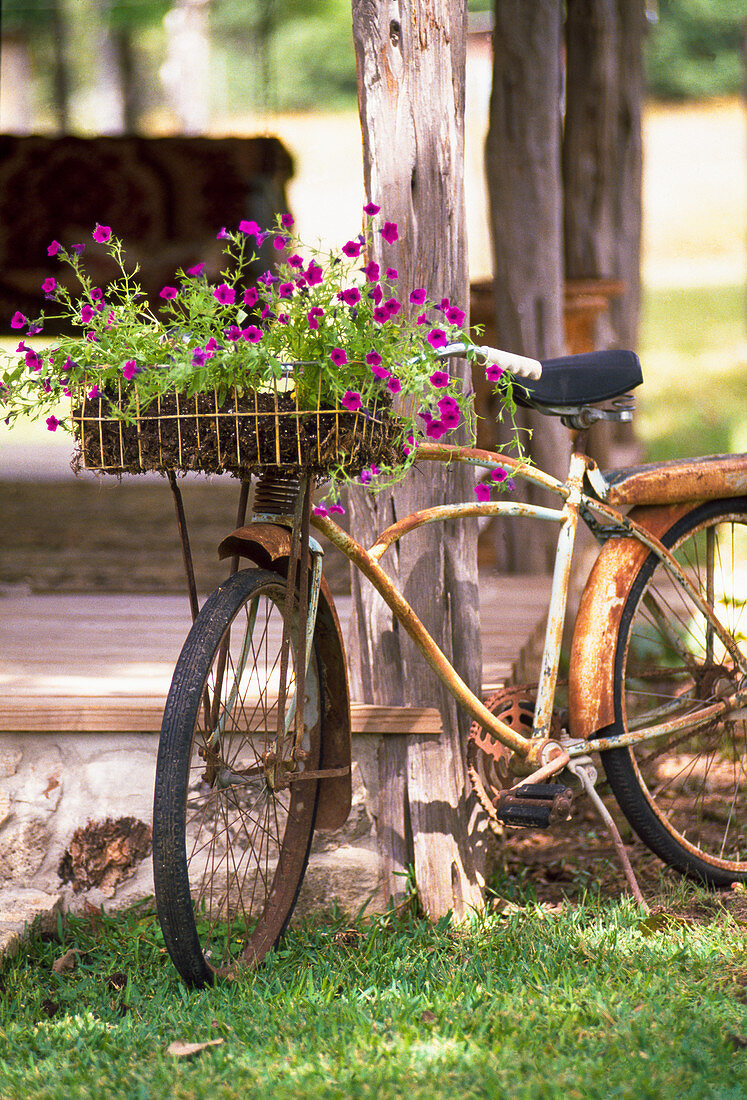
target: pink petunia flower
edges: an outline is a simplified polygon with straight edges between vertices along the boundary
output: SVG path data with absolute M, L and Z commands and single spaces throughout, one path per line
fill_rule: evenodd
M 396 298 L 389 298 L 384 304 L 384 308 L 386 308 L 390 317 L 394 317 L 402 308 L 401 304 Z
M 280 236 L 276 236 L 273 240 L 273 246 L 276 250 L 281 251 L 286 248 L 288 243 L 288 239 L 282 235 Z
M 244 305 L 250 308 L 257 304 L 259 297 L 257 290 L 253 286 L 244 292 L 243 299 Z
M 110 226 L 104 226 L 97 223 L 92 235 L 94 240 L 100 243 L 106 243 L 111 239 L 112 233 Z
M 191 277 L 198 277 L 202 274 L 205 267 L 205 262 L 201 262 L 187 269 L 186 274 Z
M 328 512 L 327 508 L 323 505 L 319 504 L 314 506 L 313 510 L 313 514 L 320 517 L 324 517 L 328 516 Z
M 178 292 L 177 288 L 169 286 L 164 286 L 159 293 L 160 297 L 165 300 L 173 300 L 178 296 Z
M 322 282 L 323 278 L 323 268 L 312 261 L 306 269 L 306 276 L 309 286 L 315 286 Z
M 380 212 L 380 206 L 379 206 L 372 202 L 370 202 L 363 207 L 364 213 L 370 217 L 374 216 Z
M 304 262 L 302 257 L 298 254 L 294 254 L 287 258 L 288 265 L 295 269 L 299 269 L 303 267 Z
M 505 481 L 507 477 L 507 471 L 503 468 L 499 467 L 492 470 L 490 476 L 492 480 L 499 483 Z
M 350 258 L 357 258 L 360 254 L 362 250 L 362 244 L 358 241 L 349 240 L 343 245 L 341 251 Z
M 12 317 L 10 323 L 11 328 L 15 329 L 19 329 L 23 328 L 27 321 L 26 317 L 19 311 L 16 311 Z
M 416 318 L 416 324 L 420 326 L 425 325 L 429 323 L 427 315 L 423 313 Z
M 436 370 L 430 375 L 429 380 L 432 385 L 437 388 L 442 388 L 448 386 L 450 379 L 448 373 L 442 370 Z
M 285 283 L 281 283 L 278 289 L 278 296 L 281 298 L 290 298 L 293 294 L 296 288 L 294 283 L 287 282 Z
M 224 332 L 225 338 L 231 342 L 235 342 L 240 339 L 242 335 L 242 331 L 240 327 L 236 325 L 231 325 Z
M 307 312 L 307 320 L 310 328 L 317 331 L 319 327 L 319 319 L 324 316 L 324 311 L 322 307 L 314 306 Z
M 250 326 L 243 330 L 242 333 L 243 338 L 249 342 L 256 343 L 261 342 L 263 335 L 263 331 L 256 326 Z
M 140 368 L 136 364 L 135 360 L 127 360 L 122 369 L 124 378 L 129 381 L 137 374 L 140 372 Z
M 93 301 L 99 302 L 103 300 L 104 296 L 103 290 L 100 288 L 93 288 L 90 293 L 90 296 Z
M 392 281 L 396 281 L 398 278 L 398 270 L 391 267 L 386 269 L 386 276 L 387 280 Z
M 410 293 L 409 300 L 411 304 L 418 305 L 424 305 L 427 295 L 425 288 L 416 288 Z
M 343 505 L 339 503 L 334 503 L 329 506 L 329 513 L 340 514 L 345 514 L 345 509 Z
M 294 225 L 294 220 L 293 216 L 289 213 L 285 213 L 281 215 L 280 222 L 284 228 L 289 229 Z
M 380 275 L 380 268 L 378 264 L 371 260 L 362 270 L 369 282 L 377 282 Z
M 377 351 L 373 350 L 366 354 L 365 359 L 366 364 L 372 367 L 376 367 L 380 365 L 382 361 L 381 355 Z
M 357 288 L 348 288 L 342 292 L 342 298 L 345 303 L 350 306 L 354 306 L 360 302 L 361 295 Z
M 374 321 L 380 324 L 386 323 L 390 318 L 390 314 L 386 306 L 379 305 L 374 308 L 373 315 Z
M 432 329 L 427 336 L 427 341 L 435 348 L 439 348 L 445 346 L 448 342 L 446 334 L 442 329 Z
M 89 322 L 93 318 L 94 314 L 94 309 L 90 305 L 86 304 L 81 307 L 80 314 L 80 319 L 84 324 Z
M 399 236 L 397 223 L 389 222 L 385 222 L 383 227 L 380 232 L 385 241 L 390 244 L 396 243 L 399 239 Z
M 359 410 L 362 406 L 361 394 L 356 391 L 347 390 L 341 400 L 342 405 L 349 411 L 354 412 Z
M 261 228 L 255 220 L 243 220 L 239 222 L 238 230 L 248 236 L 254 236 L 258 244 L 259 244 L 264 237 L 264 234 Z
M 496 364 L 489 364 L 485 370 L 485 374 L 488 381 L 493 382 L 498 382 L 502 376 L 504 372 L 502 368 Z
M 376 366 L 371 366 L 371 372 L 377 379 L 382 380 L 386 380 L 390 378 L 390 372 L 380 365 Z
M 426 434 L 428 438 L 436 440 L 440 439 L 448 430 L 441 419 L 432 419 L 426 426 Z
M 476 485 L 474 490 L 478 500 L 484 502 L 490 500 L 491 491 L 489 485 L 481 482 Z
M 57 285 L 55 277 L 48 277 L 42 284 L 42 291 L 46 294 L 52 294 L 55 290 Z
M 234 289 L 227 284 L 223 283 L 216 287 L 213 291 L 214 298 L 222 305 L 231 305 L 235 304 L 236 294 Z
M 392 394 L 396 394 L 400 392 L 402 388 L 402 384 L 400 380 L 392 375 L 387 381 L 387 388 Z
M 88 392 L 87 395 L 88 399 L 93 400 L 100 396 L 100 391 L 98 385 L 94 385 Z
M 47 249 L 47 255 L 51 257 L 56 256 L 62 248 L 61 244 L 57 241 L 53 240 L 50 244 Z
M 459 326 L 463 325 L 465 318 L 465 312 L 457 307 L 451 306 L 445 310 L 445 316 L 447 321 L 451 324 Z
M 53 432 L 57 430 L 61 423 L 56 416 L 50 415 L 46 421 L 47 429 Z
M 346 352 L 341 348 L 338 347 L 333 349 L 330 355 L 330 359 L 335 366 L 343 366 L 349 361 Z

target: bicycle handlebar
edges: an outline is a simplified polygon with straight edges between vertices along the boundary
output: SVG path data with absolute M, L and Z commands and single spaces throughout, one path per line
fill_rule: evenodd
M 441 348 L 437 353 L 439 358 L 448 358 L 466 355 L 470 352 L 476 353 L 485 365 L 496 365 L 508 372 L 515 375 L 535 380 L 539 379 L 542 373 L 542 365 L 538 360 L 486 346 L 480 346 L 463 343 L 454 343 Z

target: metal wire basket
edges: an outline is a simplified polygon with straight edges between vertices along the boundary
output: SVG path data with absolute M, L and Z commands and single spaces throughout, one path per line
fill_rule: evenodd
M 144 406 L 136 401 L 134 414 L 120 415 L 129 401 L 119 385 L 116 392 L 85 396 L 91 390 L 84 383 L 72 397 L 73 432 L 78 443 L 78 466 L 116 474 L 161 470 L 228 472 L 243 476 L 270 468 L 324 474 L 336 468 L 353 475 L 375 462 L 396 461 L 398 426 L 385 402 L 354 412 L 338 407 L 300 408 L 296 394 L 275 386 L 241 394 L 234 388 L 222 401 L 215 390 L 188 397 L 171 390 Z

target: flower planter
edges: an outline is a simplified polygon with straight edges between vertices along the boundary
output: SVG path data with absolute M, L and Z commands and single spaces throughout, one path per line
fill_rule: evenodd
M 126 419 L 122 416 L 123 394 L 84 397 L 85 387 L 73 396 L 72 425 L 78 445 L 77 466 L 116 474 L 162 470 L 200 471 L 210 473 L 230 472 L 243 477 L 269 467 L 293 471 L 309 471 L 321 477 L 332 470 L 343 470 L 353 477 L 368 465 L 402 460 L 396 441 L 402 431 L 385 405 L 352 413 L 342 408 L 301 409 L 291 393 L 275 390 L 239 395 L 235 389 L 221 402 L 217 391 L 187 397 L 175 391 L 164 394 Z

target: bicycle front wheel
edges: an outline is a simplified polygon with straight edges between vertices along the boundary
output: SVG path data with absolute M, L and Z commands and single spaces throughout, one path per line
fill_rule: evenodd
M 247 570 L 235 574 L 209 597 L 196 620 L 179 657 L 165 709 L 156 770 L 153 848 L 157 912 L 169 954 L 184 980 L 199 987 L 242 967 L 256 966 L 280 938 L 290 919 L 305 871 L 314 828 L 319 779 L 303 773 L 319 771 L 324 691 L 317 654 L 313 649 L 304 685 L 303 731 L 293 739 L 296 684 L 292 645 L 287 664 L 284 716 L 278 733 L 278 705 L 286 582 L 271 572 Z
M 641 566 L 626 600 L 616 643 L 614 689 L 615 724 L 618 731 L 636 730 L 684 719 L 679 729 L 658 739 L 601 754 L 612 791 L 630 824 L 647 846 L 674 869 L 709 884 L 719 886 L 747 880 L 747 724 L 744 707 L 723 714 L 697 727 L 698 718 L 705 708 L 745 687 L 744 663 L 725 645 L 690 598 L 676 584 L 653 553 Z M 699 505 L 676 522 L 662 538 L 691 582 L 714 611 L 742 655 L 747 654 L 747 497 Z

